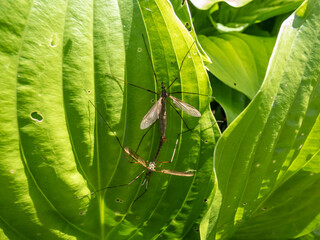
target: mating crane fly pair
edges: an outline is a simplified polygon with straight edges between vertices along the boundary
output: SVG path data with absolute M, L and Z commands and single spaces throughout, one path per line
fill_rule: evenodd
M 140 125 L 140 129 L 146 129 L 155 123 L 158 118 L 159 120 L 159 124 L 161 137 L 157 151 L 153 160 L 148 162 L 138 155 L 137 152 L 127 147 L 123 147 L 119 139 L 98 109 L 96 110 L 117 140 L 121 148 L 129 162 L 139 164 L 143 166 L 144 170 L 138 174 L 135 178 L 128 183 L 115 186 L 109 186 L 76 198 L 84 197 L 106 189 L 130 185 L 138 179 L 139 179 L 142 174 L 146 172 L 145 180 L 144 182 L 146 186 L 145 191 L 134 200 L 134 202 L 140 198 L 147 190 L 151 174 L 154 172 L 158 172 L 171 175 L 189 177 L 194 176 L 193 170 L 182 172 L 165 169 L 157 170 L 156 167 L 156 163 L 172 163 L 177 145 L 177 141 L 170 161 L 162 162 L 157 161 L 157 159 L 163 144 L 166 140 L 165 134 L 167 121 L 166 120 L 166 104 L 167 100 L 170 105 L 177 113 L 183 121 L 189 131 L 190 129 L 178 111 L 167 98 L 170 98 L 175 106 L 189 115 L 196 117 L 201 117 L 201 113 L 197 109 L 181 100 L 170 95 L 172 94 L 181 93 L 196 94 L 210 97 L 211 96 L 189 92 L 173 92 L 169 93 L 166 89 L 163 82 L 161 82 L 161 94 L 156 92 L 136 85 L 114 76 L 110 74 L 106 73 L 106 75 L 112 78 L 126 83 L 134 87 L 159 95 L 160 97 L 143 118 Z M 159 89 L 158 80 L 147 46 L 144 36 L 142 35 L 144 43 L 151 65 L 158 89 Z M 194 44 L 193 42 L 183 59 L 179 68 L 178 74 L 168 87 L 168 90 L 179 77 L 181 69 L 185 60 Z M 96 106 L 90 101 L 91 105 Z M 177 135 L 179 137 L 181 133 Z M 138 147 L 140 146 L 141 140 Z

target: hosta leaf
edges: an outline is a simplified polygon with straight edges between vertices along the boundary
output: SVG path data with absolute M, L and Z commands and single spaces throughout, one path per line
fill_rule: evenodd
M 203 222 L 201 233 L 203 239 L 227 239 L 233 236 L 233 239 L 287 239 L 301 236 L 319 228 L 319 204 L 320 196 L 318 191 L 320 182 L 319 168 L 320 130 L 320 76 L 320 40 L 320 26 L 319 1 L 308 0 L 293 14 L 282 25 L 275 49 L 271 58 L 263 85 L 249 106 L 230 126 L 219 140 L 215 153 L 215 163 L 218 182 L 218 191 L 222 198 L 221 208 L 215 206 L 215 201 Z
M 289 14 L 297 8 L 304 0 L 264 0 L 242 1 L 226 1 L 206 0 L 204 1 L 192 1 L 196 7 L 203 9 L 207 9 L 207 11 L 196 9 L 193 11 L 194 23 L 198 33 L 207 35 L 211 35 L 212 31 L 212 26 L 220 32 L 222 33 L 229 32 L 241 32 L 251 25 L 262 22 L 267 19 L 284 14 Z M 221 2 L 220 4 L 216 4 L 217 2 Z M 254 35 L 257 35 L 256 30 Z
M 291 12 L 295 10 L 304 0 L 254 0 L 246 5 L 240 8 L 236 8 L 227 4 L 222 4 L 218 14 L 213 15 L 213 18 L 215 21 L 225 25 L 229 25 L 233 24 L 235 26 L 241 24 L 245 24 L 249 25 L 257 22 L 261 22 L 272 17 Z
M 0 103 L 1 107 L 0 174 L 1 187 L 0 238 L 19 239 L 149 239 L 161 236 L 165 238 L 181 238 L 192 228 L 193 223 L 206 208 L 205 199 L 211 194 L 214 184 L 212 161 L 213 148 L 219 133 L 209 108 L 209 98 L 192 94 L 174 94 L 179 98 L 200 110 L 203 116 L 199 120 L 181 113 L 189 127 L 197 127 L 194 131 L 181 135 L 174 160 L 171 165 L 164 164 L 160 167 L 178 171 L 196 170 L 195 176 L 189 178 L 153 173 L 147 193 L 133 204 L 134 199 L 143 192 L 142 179 L 129 186 L 109 189 L 80 199 L 74 198 L 101 188 L 127 183 L 144 169 L 136 164 L 129 164 L 113 134 L 88 100 L 91 100 L 102 114 L 120 140 L 121 145 L 136 149 L 144 132 L 138 128 L 144 115 L 152 105 L 153 95 L 106 76 L 106 72 L 147 89 L 156 90 L 153 74 L 142 36 L 145 36 L 159 81 L 163 81 L 166 86 L 177 76 L 181 62 L 194 41 L 181 23 L 175 16 L 170 3 L 161 1 L 59 1 L 2 1 L 0 11 L 0 78 Z M 172 92 L 188 91 L 212 95 L 206 73 L 198 51 L 194 45 L 185 61 L 179 79 L 170 87 Z M 160 153 L 159 161 L 170 161 L 178 133 L 186 129 L 176 112 L 168 106 L 167 142 Z M 154 156 L 160 138 L 157 124 L 144 139 L 138 153 L 147 160 Z
M 320 238 L 320 236 L 319 231 L 315 231 L 311 233 L 310 233 L 299 238 L 297 238 L 295 239 L 302 240 L 319 240 Z
M 243 93 L 248 97 L 252 99 L 260 87 L 266 72 L 268 62 L 272 52 L 275 40 L 274 38 L 260 37 L 247 35 L 245 34 L 237 33 L 229 34 L 223 34 L 213 37 L 199 36 L 199 41 L 213 62 L 210 64 L 206 64 L 211 73 L 212 73 L 225 84 L 234 89 Z

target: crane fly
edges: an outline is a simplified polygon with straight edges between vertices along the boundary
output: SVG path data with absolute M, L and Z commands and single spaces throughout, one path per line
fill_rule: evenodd
M 203 95 L 201 96 L 213 97 L 206 95 L 197 93 L 187 92 L 169 92 L 167 91 L 179 77 L 183 64 L 186 58 L 189 53 L 195 42 L 194 41 L 183 58 L 177 75 L 175 78 L 167 88 L 165 87 L 164 82 L 161 82 L 161 91 L 156 92 L 128 82 L 124 80 L 107 73 L 106 75 L 114 79 L 119 80 L 126 83 L 131 86 L 153 93 L 160 96 L 160 97 L 156 102 L 150 109 L 143 118 L 140 125 L 140 129 L 145 129 L 154 124 L 159 118 L 159 125 L 160 129 L 161 137 L 159 148 L 159 153 L 163 143 L 166 139 L 165 135 L 167 123 L 166 112 L 166 103 L 167 101 L 170 105 L 177 113 L 183 121 L 187 128 L 190 129 L 178 111 L 174 106 L 181 110 L 187 114 L 194 117 L 201 117 L 201 113 L 194 107 L 187 103 L 179 99 L 172 96 L 171 94 L 183 93 L 190 94 Z M 148 50 L 144 35 L 142 35 L 145 47 L 150 61 L 154 76 L 156 81 L 157 89 L 159 89 L 158 79 L 157 78 L 150 54 Z M 172 104 L 168 99 L 168 98 L 172 100 Z
M 109 124 L 98 109 L 94 105 L 91 100 L 89 100 L 103 120 L 116 139 L 120 146 L 129 163 L 139 164 L 145 168 L 133 179 L 128 183 L 115 186 L 111 186 L 105 187 L 82 196 L 76 196 L 76 198 L 80 198 L 91 195 L 104 190 L 107 189 L 130 185 L 142 176 L 142 174 L 146 173 L 144 184 L 146 185 L 145 191 L 134 200 L 134 202 L 139 199 L 142 195 L 146 193 L 150 179 L 150 177 L 153 172 L 157 172 L 165 174 L 177 176 L 190 177 L 194 176 L 194 170 L 190 170 L 182 172 L 166 169 L 157 169 L 156 162 L 157 159 L 155 158 L 151 161 L 147 161 L 137 154 L 137 152 L 128 147 L 123 147 L 120 140 L 114 132 Z M 170 161 L 160 162 L 157 163 L 171 163 L 174 157 L 176 148 L 174 149 L 173 154 Z

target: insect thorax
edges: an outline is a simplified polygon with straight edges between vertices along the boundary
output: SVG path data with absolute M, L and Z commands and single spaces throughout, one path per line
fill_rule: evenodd
M 154 162 L 150 162 L 148 166 L 148 170 L 153 172 L 154 170 L 155 172 L 155 163 Z

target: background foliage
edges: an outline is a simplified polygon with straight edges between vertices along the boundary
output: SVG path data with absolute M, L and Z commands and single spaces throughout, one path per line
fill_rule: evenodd
M 320 92 L 319 86 L 320 64 L 320 24 L 319 1 L 278 0 L 224 1 L 209 0 L 193 1 L 170 1 L 148 0 L 126 1 L 8 1 L 0 2 L 0 120 L 0 157 L 0 239 L 261 239 L 319 239 L 319 206 Z M 181 134 L 173 163 L 157 166 L 179 171 L 196 170 L 195 177 L 189 178 L 153 173 L 147 193 L 140 200 L 134 201 L 144 190 L 143 177 L 128 186 L 109 189 L 90 196 L 74 198 L 104 187 L 128 183 L 144 169 L 140 166 L 128 163 L 115 136 L 119 137 L 121 145 L 136 149 L 145 131 L 139 129 L 140 121 L 158 97 L 107 76 L 107 73 L 147 89 L 158 90 L 142 35 L 145 36 L 158 81 L 168 86 L 177 75 L 183 58 L 190 49 L 181 70 L 179 80 L 171 87 L 170 92 L 191 92 L 214 96 L 216 101 L 212 105 L 217 118 L 224 120 L 220 127 L 224 130 L 222 136 L 209 107 L 211 98 L 187 93 L 174 95 L 201 110 L 202 116 L 199 120 L 182 114 L 184 119 L 194 131 Z M 167 142 L 160 153 L 159 161 L 166 161 L 171 158 L 177 136 L 187 128 L 173 109 L 168 106 Z M 145 137 L 138 152 L 146 160 L 153 158 L 160 138 L 157 124 Z M 108 128 L 96 109 L 100 111 L 113 130 Z M 95 102 L 96 110 L 88 101 Z

